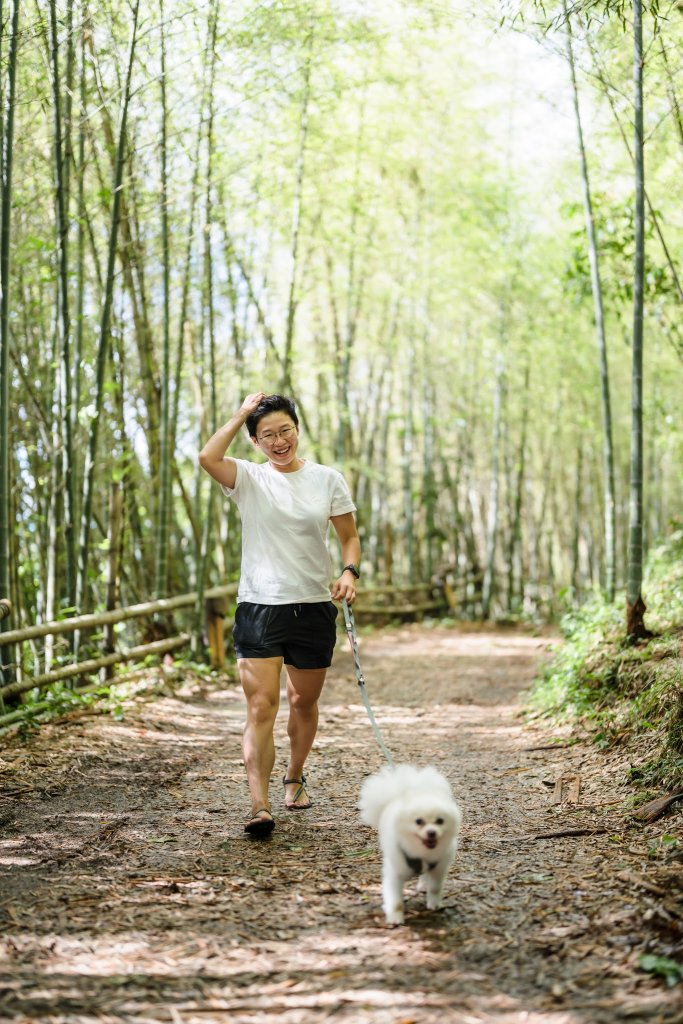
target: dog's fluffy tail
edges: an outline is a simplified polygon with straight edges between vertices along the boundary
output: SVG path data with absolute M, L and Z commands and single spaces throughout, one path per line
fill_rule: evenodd
M 418 790 L 422 792 L 439 793 L 448 798 L 454 798 L 448 781 L 437 769 L 430 767 L 419 768 L 405 763 L 392 767 L 388 765 L 366 779 L 361 788 L 359 803 L 360 818 L 366 824 L 376 828 L 385 807 L 395 799 L 412 790 Z

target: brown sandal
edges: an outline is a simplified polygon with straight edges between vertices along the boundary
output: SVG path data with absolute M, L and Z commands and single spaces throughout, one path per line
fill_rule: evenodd
M 298 788 L 291 803 L 284 802 L 286 809 L 290 811 L 301 811 L 306 810 L 313 806 L 312 802 L 309 797 L 309 804 L 302 806 L 296 806 L 296 801 L 300 799 L 301 795 L 306 792 L 306 777 L 302 774 L 301 779 L 291 779 L 283 778 L 283 785 L 297 785 Z
M 267 808 L 262 808 L 254 812 L 251 818 L 244 827 L 244 831 L 250 835 L 256 837 L 264 837 L 269 835 L 275 827 L 275 821 L 271 811 Z M 270 816 L 267 818 L 261 817 L 264 813 Z

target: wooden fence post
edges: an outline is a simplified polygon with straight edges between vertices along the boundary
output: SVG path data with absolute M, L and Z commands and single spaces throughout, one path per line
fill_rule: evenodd
M 225 597 L 213 597 L 205 601 L 208 643 L 212 668 L 221 669 L 225 666 L 225 650 L 224 625 L 227 612 L 227 601 Z
M 0 621 L 6 619 L 11 613 L 11 603 L 9 599 L 5 598 L 0 599 Z M 11 681 L 11 677 L 7 680 L 5 678 L 4 672 L 2 670 L 2 665 L 8 663 L 5 661 L 0 664 L 0 685 L 4 685 L 6 681 L 10 681 Z M 5 713 L 5 706 L 2 694 L 0 691 L 0 712 Z M 11 664 L 12 659 L 11 654 L 12 650 L 11 646 L 6 656 L 10 659 L 9 663 Z

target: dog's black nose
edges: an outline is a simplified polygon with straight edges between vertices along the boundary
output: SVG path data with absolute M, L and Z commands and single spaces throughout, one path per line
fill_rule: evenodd
M 432 839 L 436 837 L 437 833 L 436 829 L 432 828 L 428 829 L 426 834 L 428 838 Z

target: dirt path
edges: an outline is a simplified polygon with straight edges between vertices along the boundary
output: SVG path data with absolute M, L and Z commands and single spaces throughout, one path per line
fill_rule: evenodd
M 681 812 L 646 828 L 629 824 L 623 766 L 584 746 L 546 748 L 559 737 L 522 725 L 519 701 L 547 650 L 547 641 L 519 632 L 429 629 L 412 626 L 361 640 L 364 673 L 385 740 L 398 759 L 435 764 L 450 778 L 466 814 L 461 849 L 447 885 L 446 909 L 427 913 L 417 895 L 409 896 L 406 927 L 387 929 L 381 916 L 378 855 L 373 832 L 359 824 L 355 808 L 361 777 L 382 763 L 358 694 L 349 651 L 341 638 L 322 710 L 320 735 L 309 764 L 313 811 L 298 815 L 281 812 L 281 786 L 273 785 L 278 827 L 266 843 L 247 840 L 241 830 L 247 804 L 239 746 L 243 709 L 241 693 L 234 684 L 204 690 L 192 680 L 153 702 L 128 702 L 123 720 L 83 715 L 43 729 L 28 745 L 5 739 L 0 767 L 5 788 L 0 806 L 0 920 L 2 924 L 0 1020 L 7 1021 L 205 1024 L 311 1024 L 331 1020 L 359 1024 L 522 1024 L 598 1024 L 683 1021 L 681 990 L 638 968 L 643 951 L 681 959 L 680 867 L 667 855 Z M 552 803 L 556 780 L 564 774 L 581 776 L 580 803 Z M 284 762 L 285 720 L 281 713 L 277 727 L 279 780 Z

